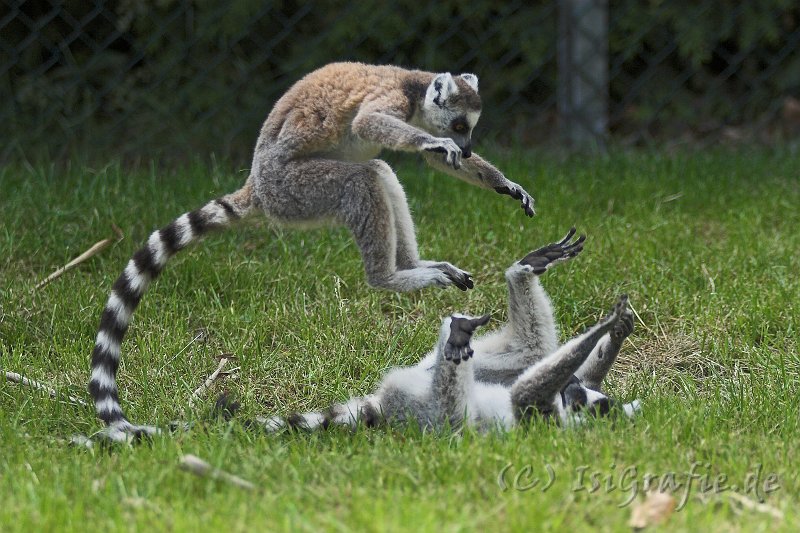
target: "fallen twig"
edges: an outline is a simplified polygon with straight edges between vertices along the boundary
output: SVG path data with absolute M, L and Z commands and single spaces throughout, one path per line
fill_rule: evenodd
M 736 492 L 729 492 L 728 494 L 729 498 L 739 503 L 742 507 L 763 513 L 768 514 L 777 519 L 783 519 L 784 515 L 783 512 L 778 509 L 767 504 L 754 501 Z
M 96 255 L 115 242 L 120 241 L 125 237 L 120 228 L 113 224 L 112 225 L 116 238 L 107 238 L 97 242 L 91 247 L 80 255 L 62 267 L 58 269 L 36 285 L 34 289 L 39 289 L 49 283 L 56 279 L 77 265 Z
M 192 394 L 189 400 L 189 407 L 192 408 L 198 400 L 220 375 L 224 366 L 231 359 L 236 358 L 231 354 L 222 354 L 219 359 L 219 363 L 216 369 Z
M 13 382 L 24 385 L 29 387 L 47 392 L 52 398 L 57 399 L 58 393 L 55 389 L 45 384 L 25 377 L 15 372 L 6 371 L 5 376 L 7 380 Z M 87 402 L 79 398 L 68 395 L 65 396 L 71 403 L 83 406 L 88 406 Z
M 212 466 L 195 455 L 188 454 L 181 457 L 179 463 L 179 467 L 183 470 L 201 477 L 207 477 L 224 481 L 243 489 L 250 490 L 256 489 L 256 486 L 252 483 L 239 477 Z

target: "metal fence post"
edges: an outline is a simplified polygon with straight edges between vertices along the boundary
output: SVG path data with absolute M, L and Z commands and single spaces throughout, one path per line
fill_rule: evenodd
M 609 78 L 608 73 L 608 0 L 558 0 L 559 7 L 558 62 L 558 84 L 557 95 L 561 137 L 571 146 L 605 148 L 608 123 Z

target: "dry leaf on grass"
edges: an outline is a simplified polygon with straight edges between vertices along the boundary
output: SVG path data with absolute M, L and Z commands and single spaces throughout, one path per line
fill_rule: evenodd
M 653 525 L 661 524 L 667 521 L 674 511 L 676 507 L 676 500 L 672 495 L 664 492 L 655 491 L 648 493 L 644 501 L 636 504 L 632 510 L 629 525 L 637 530 Z

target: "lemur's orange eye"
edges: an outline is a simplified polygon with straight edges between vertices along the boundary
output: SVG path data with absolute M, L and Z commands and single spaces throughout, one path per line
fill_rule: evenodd
M 458 133 L 462 133 L 466 132 L 467 129 L 465 125 L 463 124 L 458 124 L 453 127 L 453 130 Z

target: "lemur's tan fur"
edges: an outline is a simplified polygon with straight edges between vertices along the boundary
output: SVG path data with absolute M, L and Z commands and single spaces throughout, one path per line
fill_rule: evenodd
M 356 63 L 334 63 L 307 75 L 299 81 L 278 101 L 262 127 L 259 143 L 279 140 L 282 132 L 290 131 L 299 141 L 286 155 L 309 155 L 327 151 L 330 147 L 340 144 L 350 128 L 358 125 L 354 121 L 372 110 L 382 112 L 407 122 L 412 118 L 417 104 L 409 99 L 409 92 L 416 91 L 419 96 L 424 96 L 425 90 L 436 75 L 429 72 L 407 70 L 393 66 L 375 66 Z M 482 102 L 463 79 L 456 77 L 455 81 L 464 97 L 453 103 L 480 112 Z
M 259 211 L 278 223 L 305 225 L 318 222 L 342 224 L 350 229 L 361 252 L 369 284 L 393 291 L 410 291 L 433 285 L 442 287 L 455 285 L 463 291 L 474 286 L 468 273 L 446 262 L 421 260 L 419 256 L 413 223 L 402 186 L 388 164 L 376 157 L 382 149 L 421 152 L 431 165 L 463 180 L 519 199 L 527 215 L 533 215 L 533 198 L 519 185 L 510 181 L 495 167 L 471 152 L 471 133 L 482 110 L 476 75 L 437 74 L 388 66 L 374 66 L 357 63 L 335 63 L 308 74 L 286 92 L 266 119 L 256 144 L 251 171 L 243 188 L 181 216 L 149 237 L 148 243 L 135 254 L 114 285 L 101 320 L 92 360 L 92 375 L 89 387 L 99 417 L 109 425 L 108 432 L 113 439 L 155 430 L 148 426 L 132 426 L 121 411 L 115 377 L 120 357 L 121 342 L 136 306 L 150 283 L 175 253 L 211 230 L 227 227 L 246 215 Z

